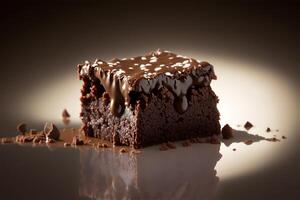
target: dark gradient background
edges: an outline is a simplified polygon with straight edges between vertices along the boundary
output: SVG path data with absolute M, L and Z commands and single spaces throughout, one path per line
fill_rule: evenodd
M 55 81 L 57 76 L 64 74 L 72 74 L 76 76 L 75 66 L 85 60 L 93 60 L 98 57 L 105 59 L 138 55 L 160 48 L 170 50 L 176 49 L 180 52 L 194 51 L 204 55 L 210 54 L 217 58 L 224 57 L 262 63 L 268 63 L 269 71 L 275 70 L 283 76 L 289 79 L 290 85 L 296 92 L 299 101 L 299 56 L 300 34 L 299 30 L 300 12 L 299 4 L 295 1 L 280 3 L 269 1 L 230 1 L 224 2 L 174 1 L 44 1 L 40 3 L 32 1 L 24 2 L 11 1 L 1 4 L 0 13 L 0 51 L 1 71 L 0 75 L 1 107 L 1 135 L 6 135 L 15 131 L 15 124 L 21 120 L 25 120 L 26 113 L 16 108 L 19 103 L 25 101 L 25 97 L 45 82 Z M 252 175 L 237 178 L 223 183 L 218 195 L 217 199 L 264 199 L 271 198 L 278 199 L 295 199 L 300 194 L 296 191 L 299 186 L 299 147 L 286 156 L 286 163 L 277 163 L 271 172 L 265 171 Z

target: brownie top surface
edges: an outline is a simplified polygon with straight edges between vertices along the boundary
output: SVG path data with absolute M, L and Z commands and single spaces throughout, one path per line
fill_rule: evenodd
M 150 79 L 163 74 L 167 76 L 174 76 L 175 74 L 179 74 L 191 71 L 193 69 L 200 68 L 204 68 L 210 66 L 210 64 L 206 62 L 202 62 L 198 60 L 184 56 L 173 53 L 168 51 L 156 50 L 145 55 L 141 56 L 120 59 L 116 58 L 108 62 L 98 59 L 94 63 L 86 62 L 82 69 L 81 73 L 85 73 L 85 68 L 89 67 L 88 65 L 95 67 L 95 70 L 99 70 L 108 71 L 115 74 L 121 78 L 125 77 L 129 80 L 136 80 L 141 78 Z
M 112 100 L 111 108 L 113 113 L 121 117 L 126 105 L 130 105 L 131 99 L 130 92 L 141 92 L 146 94 L 150 94 L 154 90 L 165 87 L 173 93 L 176 98 L 175 109 L 182 114 L 187 109 L 188 105 L 186 97 L 187 92 L 190 87 L 196 87 L 209 86 L 211 79 L 217 79 L 212 66 L 207 62 L 201 62 L 197 60 L 166 51 L 156 50 L 158 51 L 151 52 L 143 56 L 139 56 L 130 58 L 118 59 L 114 59 L 109 62 L 97 59 L 92 65 L 88 60 L 85 64 L 78 66 L 80 78 L 87 77 L 91 79 L 99 79 L 105 90 L 108 93 Z

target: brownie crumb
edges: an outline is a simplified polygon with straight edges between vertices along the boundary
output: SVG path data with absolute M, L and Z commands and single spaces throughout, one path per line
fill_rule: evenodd
M 233 151 L 236 151 L 236 148 L 233 148 Z
M 253 126 L 253 124 L 251 122 L 247 121 L 244 126 L 244 127 L 246 130 L 250 130 Z
M 13 140 L 10 138 L 1 138 L 1 143 L 6 144 L 13 143 Z
M 70 114 L 69 113 L 65 108 L 62 113 L 62 117 L 63 119 L 70 118 Z
M 64 145 L 64 147 L 70 146 L 70 143 L 65 142 Z
M 171 142 L 167 142 L 166 144 L 168 148 L 175 149 L 176 147 L 176 145 L 175 144 Z
M 43 141 L 46 141 L 46 136 L 42 133 L 43 134 L 38 134 L 34 136 L 34 138 L 32 142 L 35 143 L 43 143 Z
M 229 139 L 233 137 L 233 129 L 227 124 L 222 128 L 221 132 L 222 132 L 223 139 Z
M 250 145 L 254 142 L 251 140 L 247 140 L 243 142 L 247 145 Z
M 74 136 L 72 141 L 72 145 L 76 146 L 77 145 L 83 145 L 84 143 L 84 141 L 78 136 Z
M 52 123 L 45 123 L 44 128 L 44 132 L 47 137 L 54 140 L 59 140 L 60 134 L 60 133 L 57 127 Z
M 168 150 L 169 149 L 166 143 L 164 143 L 160 145 L 159 150 L 164 151 Z
M 27 125 L 24 123 L 20 123 L 17 127 L 17 129 L 20 133 L 25 134 L 27 131 Z
M 107 148 L 109 146 L 105 143 L 101 143 L 103 144 L 101 145 L 103 148 Z
M 31 135 L 35 135 L 39 132 L 35 129 L 30 129 L 29 134 Z
M 46 142 L 47 144 L 54 143 L 55 143 L 55 140 L 48 137 L 46 137 Z
M 282 139 L 286 139 L 287 137 L 286 136 L 282 136 Z
M 126 153 L 127 152 L 125 148 L 121 148 L 120 151 L 120 153 Z
M 185 147 L 192 145 L 191 144 L 189 140 L 184 141 L 182 142 L 182 146 Z
M 267 126 L 266 132 L 271 132 L 271 129 L 268 127 Z
M 27 135 L 23 137 L 23 142 L 32 142 L 33 141 L 35 137 L 30 135 Z

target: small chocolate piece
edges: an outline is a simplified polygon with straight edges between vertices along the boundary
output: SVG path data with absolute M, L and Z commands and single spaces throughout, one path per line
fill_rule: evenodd
M 282 136 L 282 139 L 286 139 L 287 137 L 286 136 Z
M 222 132 L 223 139 L 229 139 L 233 137 L 233 130 L 227 123 L 222 129 L 221 133 Z
M 120 151 L 122 153 L 126 153 L 127 152 L 125 148 L 121 148 Z
M 266 132 L 271 132 L 271 129 L 268 127 L 267 126 Z
M 246 130 L 250 130 L 253 126 L 253 124 L 248 121 L 247 121 L 244 126 L 244 127 Z
M 57 127 L 52 123 L 45 123 L 44 128 L 44 132 L 47 137 L 54 140 L 59 140 L 60 134 L 60 133 Z
M 65 108 L 62 113 L 62 118 L 70 118 L 70 114 L 69 113 Z
M 34 140 L 33 138 L 33 143 L 42 143 L 46 141 L 46 135 L 45 137 L 44 133 L 39 134 L 35 135 Z
M 23 134 L 25 134 L 27 131 L 27 125 L 25 123 L 21 123 L 17 126 L 17 130 Z
M 70 146 L 70 143 L 65 142 L 64 145 L 64 147 Z
M 46 142 L 47 144 L 54 143 L 55 143 L 55 140 L 48 137 L 46 137 Z
M 20 143 L 24 142 L 24 135 L 17 135 L 15 139 L 15 141 Z
M 251 140 L 246 140 L 244 143 L 247 145 L 250 145 L 254 142 Z
M 234 149 L 233 147 L 233 151 L 236 151 L 235 147 Z
M 12 138 L 1 138 L 1 143 L 6 144 L 13 143 L 13 142 Z
M 84 142 L 80 136 L 74 136 L 72 141 L 72 145 L 76 146 L 77 145 L 84 145 Z
M 105 143 L 103 143 L 102 146 L 103 148 L 107 148 L 109 146 Z
M 279 132 L 279 129 L 276 129 L 276 132 Z
M 30 129 L 29 134 L 32 135 L 36 135 L 38 133 L 36 129 Z
M 31 135 L 27 135 L 23 137 L 23 141 L 26 142 L 32 142 L 33 141 L 35 137 Z

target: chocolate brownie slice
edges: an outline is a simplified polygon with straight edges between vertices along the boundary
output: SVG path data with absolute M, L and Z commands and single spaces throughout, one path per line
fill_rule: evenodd
M 210 84 L 211 80 L 216 78 L 212 65 L 206 62 L 202 62 L 166 51 L 157 50 L 146 55 L 131 58 L 117 59 L 107 62 L 97 59 L 93 64 L 87 61 L 83 64 L 78 66 L 79 77 L 83 82 L 81 93 L 82 111 L 80 115 L 83 122 L 83 130 L 86 135 L 97 137 L 111 141 L 116 145 L 127 145 L 137 148 L 143 147 L 168 141 L 172 141 L 197 137 L 209 136 L 220 133 L 219 114 L 216 106 L 218 102 L 218 98 L 211 89 Z

